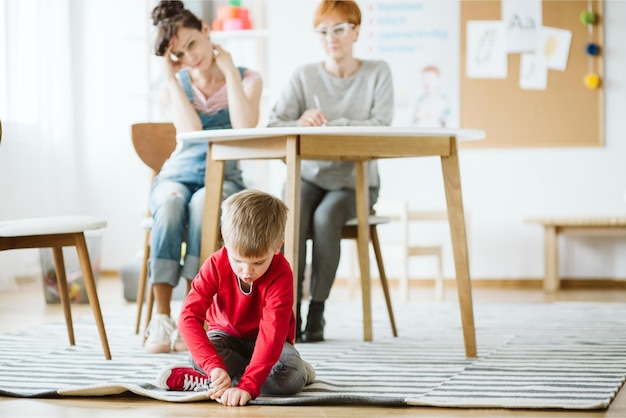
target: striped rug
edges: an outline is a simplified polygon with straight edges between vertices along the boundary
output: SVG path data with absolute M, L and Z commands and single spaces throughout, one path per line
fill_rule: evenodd
M 303 357 L 316 367 L 317 379 L 300 394 L 289 397 L 260 397 L 252 403 L 270 405 L 356 404 L 435 406 L 470 408 L 512 408 L 604 409 L 608 407 L 623 383 L 626 375 L 626 304 L 565 302 L 526 304 L 475 304 L 478 358 L 465 359 L 458 304 L 450 303 L 428 303 L 394 306 L 400 337 L 392 338 L 384 306 L 374 305 L 374 342 L 362 342 L 360 303 L 327 303 L 327 342 L 297 345 Z M 202 393 L 164 391 L 152 385 L 156 374 L 166 364 L 186 362 L 186 354 L 147 355 L 141 350 L 140 339 L 132 331 L 133 305 L 126 310 L 104 315 L 113 361 L 105 361 L 92 317 L 75 318 L 76 346 L 68 346 L 64 322 L 0 336 L 0 396 L 20 397 L 100 396 L 127 393 L 172 402 L 207 401 Z

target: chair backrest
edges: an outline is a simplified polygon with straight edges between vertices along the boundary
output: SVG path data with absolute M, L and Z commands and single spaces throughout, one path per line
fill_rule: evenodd
M 154 174 L 159 172 L 163 164 L 175 149 L 176 145 L 176 131 L 173 123 L 138 123 L 132 125 L 132 140 L 135 151 L 141 160 L 149 167 L 153 170 Z

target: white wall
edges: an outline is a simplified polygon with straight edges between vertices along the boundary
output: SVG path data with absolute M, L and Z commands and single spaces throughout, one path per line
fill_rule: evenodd
M 626 127 L 626 49 L 623 44 L 626 34 L 626 1 L 606 1 L 604 18 L 605 30 L 605 146 L 596 148 L 577 148 L 460 150 L 464 201 L 469 220 L 471 276 L 477 278 L 538 278 L 543 276 L 543 237 L 540 227 L 523 222 L 526 217 L 541 215 L 594 215 L 625 214 L 624 193 L 626 189 L 626 141 L 622 140 Z M 149 75 L 150 49 L 145 23 L 149 14 L 148 2 L 116 0 L 104 7 L 98 2 L 78 2 L 82 16 L 82 39 L 89 58 L 82 71 L 80 103 L 83 109 L 84 155 L 82 162 L 82 210 L 108 219 L 109 224 L 103 236 L 102 268 L 116 270 L 132 259 L 141 248 L 142 234 L 138 225 L 147 208 L 149 174 L 135 155 L 130 140 L 130 124 L 140 121 L 157 120 L 161 117 L 150 112 L 150 93 L 155 88 Z M 319 45 L 311 33 L 312 16 L 317 0 L 267 0 L 266 20 L 269 28 L 266 85 L 271 95 L 280 89 L 296 66 L 322 57 Z M 439 163 L 434 159 L 385 160 L 380 163 L 382 180 L 381 199 L 407 199 L 406 183 L 416 190 L 410 197 L 411 207 L 428 209 L 444 207 L 444 197 Z M 567 277 L 626 277 L 626 243 L 623 238 L 568 238 L 562 245 L 561 271 Z M 43 193 L 53 180 L 42 173 L 38 179 L 11 178 L 7 187 L 7 158 L 26 158 L 20 150 L 6 158 L 7 142 L 3 141 L 0 166 L 4 195 L 0 200 L 0 218 L 45 214 L 45 206 L 35 206 L 37 193 Z M 30 272 L 39 264 L 37 255 L 24 250 L 25 255 L 0 258 L 3 269 L 12 260 L 15 276 Z M 281 188 L 282 166 L 270 163 L 265 183 L 255 185 L 278 192 Z M 446 248 L 445 276 L 454 277 L 450 251 Z M 413 274 L 432 277 L 435 266 L 427 265 L 425 270 Z M 388 262 L 388 268 L 393 276 L 394 264 Z

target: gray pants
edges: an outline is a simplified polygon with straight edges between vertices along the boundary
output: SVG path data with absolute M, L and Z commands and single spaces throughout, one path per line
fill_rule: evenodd
M 309 236 L 312 240 L 311 284 L 310 293 L 312 301 L 323 302 L 328 298 L 338 267 L 340 256 L 341 231 L 347 221 L 356 217 L 356 194 L 354 189 L 327 190 L 305 180 L 301 180 L 300 205 L 299 253 L 298 274 L 298 302 L 302 299 L 303 291 L 302 286 L 306 261 L 306 242 Z M 370 188 L 369 193 L 370 208 L 377 202 L 379 188 Z
M 299 353 L 293 345 L 285 341 L 280 358 L 274 366 L 261 388 L 261 393 L 265 395 L 291 395 L 301 392 L 305 386 L 307 377 L 304 364 Z M 211 330 L 207 334 L 211 342 L 224 362 L 228 372 L 235 386 L 243 374 L 251 359 L 256 340 L 255 338 L 242 338 L 230 335 L 220 330 Z M 206 374 L 193 360 L 190 355 L 189 361 L 195 369 Z

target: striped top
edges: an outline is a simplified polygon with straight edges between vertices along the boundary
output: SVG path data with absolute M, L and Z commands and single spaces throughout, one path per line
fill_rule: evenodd
M 227 108 L 228 104 L 226 84 L 219 89 L 216 93 L 209 97 L 207 97 L 192 83 L 191 85 L 194 99 L 193 103 L 195 110 L 201 113 L 213 114 L 218 112 L 220 109 Z M 244 89 L 253 81 L 261 78 L 259 73 L 249 69 L 245 69 L 243 76 L 242 82 Z

